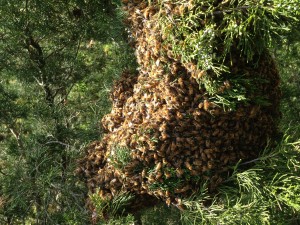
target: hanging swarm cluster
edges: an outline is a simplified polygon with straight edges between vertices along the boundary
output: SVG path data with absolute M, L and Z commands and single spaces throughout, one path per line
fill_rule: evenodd
M 279 94 L 278 84 L 279 76 L 273 61 L 267 53 L 261 56 L 257 67 L 236 55 L 230 70 L 236 73 L 261 78 L 268 81 L 254 84 L 269 100 L 270 105 L 266 106 L 255 104 L 241 104 L 233 111 L 226 110 L 211 101 L 204 88 L 200 88 L 194 74 L 199 72 L 192 64 L 182 63 L 179 58 L 173 55 L 171 47 L 163 41 L 164 37 L 161 33 L 158 20 L 160 15 L 164 10 L 168 13 L 178 13 L 180 5 L 172 5 L 169 1 L 164 1 L 166 5 L 159 8 L 155 4 L 148 5 L 148 1 L 128 1 L 123 2 L 129 16 L 127 21 L 131 28 L 132 34 L 135 40 L 136 56 L 140 66 L 138 76 L 133 76 L 125 72 L 115 86 L 111 96 L 113 104 L 111 113 L 105 116 L 102 121 L 103 126 L 107 133 L 100 142 L 95 142 L 88 147 L 86 157 L 81 160 L 78 171 L 86 178 L 89 191 L 93 193 L 99 190 L 99 195 L 104 199 L 111 199 L 120 192 L 131 192 L 137 196 L 148 195 L 164 200 L 167 204 L 176 203 L 181 198 L 197 191 L 200 182 L 209 181 L 211 190 L 222 181 L 229 168 L 240 160 L 249 160 L 258 156 L 259 151 L 265 148 L 269 139 L 276 134 Z M 229 80 L 222 88 L 231 89 Z M 255 92 L 250 96 L 255 98 Z

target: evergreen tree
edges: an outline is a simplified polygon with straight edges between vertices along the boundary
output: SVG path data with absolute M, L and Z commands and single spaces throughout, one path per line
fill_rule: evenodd
M 101 131 L 98 127 L 98 120 L 108 109 L 110 104 L 107 100 L 107 89 L 122 70 L 134 64 L 130 59 L 131 53 L 124 41 L 126 34 L 121 23 L 122 15 L 116 11 L 112 1 L 79 0 L 65 1 L 14 0 L 10 1 L 3 0 L 0 4 L 0 52 L 1 56 L 0 63 L 0 104 L 1 108 L 0 121 L 0 132 L 1 136 L 0 145 L 0 184 L 0 224 L 17 224 L 21 223 L 40 224 L 83 224 L 88 223 L 84 206 L 86 190 L 78 178 L 74 176 L 74 169 L 76 165 L 76 160 L 82 152 L 83 146 L 91 140 L 99 138 Z

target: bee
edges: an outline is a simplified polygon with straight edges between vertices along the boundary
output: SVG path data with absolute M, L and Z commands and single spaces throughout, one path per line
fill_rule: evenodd
M 203 173 L 209 171 L 208 167 L 204 165 L 202 167 L 202 171 Z
M 230 158 L 231 157 L 227 156 L 225 158 L 224 156 L 223 162 L 225 165 L 228 164 L 228 163 L 230 159 Z
M 163 142 L 164 141 L 170 137 L 166 132 L 162 132 L 160 138 Z
M 113 195 L 110 193 L 106 193 L 105 195 L 105 199 L 108 200 L 112 200 L 113 199 Z
M 182 77 L 179 77 L 177 81 L 178 81 L 178 85 L 179 84 L 181 88 L 184 88 L 184 82 Z
M 165 169 L 164 174 L 166 178 L 167 179 L 171 178 L 172 174 L 168 171 L 166 170 Z
M 210 102 L 208 100 L 204 100 L 203 105 L 204 110 L 208 111 L 206 110 L 208 110 L 210 106 Z
M 181 211 L 183 212 L 185 210 L 181 202 L 181 198 L 180 200 L 179 198 L 180 202 L 181 203 L 174 204 L 176 203 L 172 203 L 172 205 L 173 205 Z M 177 200 L 177 199 L 176 198 L 176 200 Z
M 151 183 L 157 182 L 156 181 L 155 176 L 152 174 L 148 177 L 148 182 Z
M 194 145 L 194 139 L 192 138 L 186 138 L 186 143 L 187 143 L 192 146 Z
M 104 175 L 104 181 L 105 183 L 109 182 L 111 178 L 110 174 L 106 173 Z
M 205 103 L 201 102 L 198 104 L 198 108 L 201 109 L 203 108 L 204 104 Z M 196 111 L 195 110 L 195 112 L 196 112 Z
M 156 165 L 155 170 L 156 172 L 160 171 L 162 167 L 162 162 L 160 162 Z
M 213 168 L 214 164 L 212 161 L 208 161 L 207 164 L 207 168 L 210 170 Z
M 177 168 L 176 170 L 176 174 L 178 178 L 182 177 L 183 173 L 184 175 L 184 170 L 180 168 Z
M 114 177 L 119 177 L 120 176 L 120 172 L 117 170 L 115 170 L 114 173 Z
M 92 179 L 90 179 L 87 184 L 89 190 L 90 189 L 91 190 L 92 189 L 96 186 L 95 183 L 96 182 Z
M 188 93 L 191 97 L 194 93 L 194 90 L 192 86 L 189 85 L 188 88 Z
M 194 159 L 193 164 L 197 166 L 201 166 L 202 165 L 202 161 L 200 160 L 195 160 Z
M 158 45 L 155 45 L 152 49 L 153 55 L 157 57 L 159 56 L 160 49 L 159 49 Z M 158 65 L 156 63 L 156 67 L 157 66 L 159 66 L 159 62 Z M 157 60 L 155 61 L 157 62 Z
M 201 152 L 201 157 L 203 161 L 207 161 L 207 157 L 205 153 L 203 152 Z
M 167 56 L 171 59 L 173 59 L 175 57 L 172 51 L 170 50 L 167 51 Z
M 146 178 L 147 173 L 145 169 L 143 169 L 141 173 L 142 178 Z
M 179 14 L 182 15 L 184 15 L 185 9 L 185 5 L 181 4 L 183 5 L 180 5 L 178 11 L 179 9 Z
M 258 113 L 258 112 L 260 109 L 260 107 L 259 106 L 255 106 L 251 109 L 249 117 L 251 118 L 255 117 Z
M 145 195 L 143 194 L 147 194 L 147 191 L 144 190 L 140 190 L 140 194 Z
M 193 171 L 192 165 L 187 161 L 186 160 L 184 164 L 185 166 L 185 167 L 191 171 L 192 169 Z
M 145 19 L 149 19 L 149 15 L 151 10 L 151 7 L 148 7 L 144 9 L 143 14 L 143 15 Z
M 183 119 L 183 114 L 178 111 L 176 113 L 176 117 L 179 119 Z
M 196 176 L 200 174 L 200 172 L 196 170 L 192 170 L 191 172 L 190 170 L 191 175 Z
M 157 160 L 159 158 L 157 153 L 154 153 L 153 156 L 154 159 Z
M 171 143 L 171 148 L 170 146 L 171 150 L 170 148 L 171 151 L 175 151 L 177 147 L 175 142 L 173 140 Z
M 204 149 L 204 153 L 207 154 L 212 154 L 214 151 L 214 149 L 210 148 L 206 148 L 208 149 Z
M 181 193 L 185 192 L 190 189 L 190 185 L 188 185 L 181 188 L 178 188 L 173 191 L 176 193 Z
M 160 189 L 156 191 L 155 194 L 155 195 L 163 197 L 165 194 L 163 190 Z
M 169 197 L 167 197 L 166 201 L 165 201 L 168 206 L 170 206 L 171 202 L 171 198 Z
M 161 171 L 158 171 L 155 177 L 157 181 L 158 180 L 163 176 L 161 175 L 163 175 Z
M 145 61 L 149 61 L 151 57 L 151 52 L 150 51 L 146 51 L 144 55 L 144 59 Z
M 159 127 L 159 131 L 163 132 L 164 131 L 167 129 L 167 123 L 165 122 Z
M 117 179 L 115 178 L 110 181 L 110 185 L 112 185 L 113 186 L 116 182 L 117 184 Z

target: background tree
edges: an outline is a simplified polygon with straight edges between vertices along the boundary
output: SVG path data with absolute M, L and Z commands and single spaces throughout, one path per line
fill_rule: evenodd
M 1 196 L 0 215 L 0 223 L 7 224 L 29 223 L 40 224 L 88 224 L 84 204 L 86 191 L 83 185 L 73 172 L 76 165 L 76 161 L 86 143 L 99 137 L 101 133 L 97 120 L 110 108 L 107 98 L 108 90 L 112 82 L 123 69 L 132 67 L 134 63 L 130 58 L 131 52 L 125 43 L 126 33 L 121 23 L 122 17 L 115 9 L 115 3 L 108 1 L 37 1 L 25 0 L 27 1 L 1 1 L 0 10 L 1 15 L 0 24 L 0 67 L 1 79 L 0 88 L 1 122 L 0 131 L 1 137 L 0 170 Z

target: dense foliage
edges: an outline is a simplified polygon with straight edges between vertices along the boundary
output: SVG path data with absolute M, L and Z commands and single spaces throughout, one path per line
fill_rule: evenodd
M 0 192 L 0 224 L 9 224 L 30 223 L 37 224 L 86 224 L 88 219 L 84 205 L 86 191 L 84 186 L 74 174 L 77 159 L 83 151 L 85 144 L 92 140 L 99 138 L 101 131 L 98 121 L 109 109 L 108 92 L 113 80 L 117 78 L 122 70 L 135 64 L 130 58 L 131 53 L 125 42 L 126 38 L 126 33 L 121 24 L 122 16 L 115 9 L 110 1 L 28 1 L 1 1 L 0 11 L 1 15 L 0 22 L 0 72 L 1 76 L 0 87 L 0 138 L 0 181 L 1 185 Z
M 115 9 L 118 3 L 107 0 L 72 0 L 68 1 L 12 0 L 1 0 L 0 5 L 0 172 L 0 224 L 90 224 L 88 212 L 85 207 L 85 200 L 88 194 L 85 185 L 74 174 L 77 159 L 81 157 L 86 144 L 100 137 L 102 133 L 98 120 L 111 108 L 108 96 L 111 85 L 124 69 L 132 70 L 135 66 L 132 51 L 127 45 L 127 34 L 122 24 L 122 14 Z M 184 209 L 159 205 L 141 212 L 137 215 L 144 224 L 178 224 L 180 220 L 184 224 L 299 224 L 300 202 L 299 170 L 300 146 L 300 106 L 299 102 L 300 70 L 299 24 L 294 20 L 299 12 L 299 4 L 297 0 L 289 1 L 275 0 L 277 8 L 269 7 L 270 1 L 254 2 L 262 7 L 251 8 L 254 14 L 268 19 L 258 20 L 259 24 L 263 25 L 279 11 L 281 17 L 274 19 L 292 18 L 287 27 L 280 27 L 282 33 L 278 36 L 278 27 L 269 31 L 262 29 L 267 45 L 271 37 L 277 41 L 271 52 L 277 57 L 282 79 L 283 100 L 281 106 L 283 114 L 281 128 L 286 135 L 277 148 L 265 150 L 260 157 L 250 163 L 236 166 L 235 171 L 225 184 L 219 188 L 219 195 L 211 196 L 204 185 L 200 192 L 189 199 L 183 199 Z M 94 195 L 95 203 L 99 210 L 109 204 L 113 218 L 108 224 L 132 224 L 135 219 L 131 214 L 127 215 L 113 214 L 122 206 L 121 212 L 130 196 L 121 196 L 113 203 L 103 202 Z M 245 34 L 249 20 L 245 17 L 241 29 L 235 29 L 235 22 L 230 19 L 243 11 L 237 10 L 232 14 L 226 14 L 228 23 L 224 33 L 229 41 L 237 36 Z M 239 1 L 239 6 L 248 5 L 250 1 Z M 190 14 L 192 23 L 198 10 Z M 178 23 L 185 25 L 186 21 L 182 21 L 179 16 Z M 185 27 L 176 26 L 184 33 Z M 198 51 L 191 46 L 187 51 Z M 225 6 L 221 10 L 231 10 Z M 211 39 L 203 39 L 207 44 Z M 244 170 L 245 166 L 250 166 L 250 169 Z

